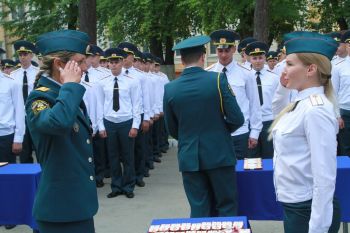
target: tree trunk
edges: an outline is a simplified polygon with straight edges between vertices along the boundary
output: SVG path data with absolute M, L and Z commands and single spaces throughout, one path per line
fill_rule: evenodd
M 78 4 L 76 3 L 70 3 L 68 7 L 67 13 L 68 29 L 75 30 L 77 29 L 78 13 Z
M 150 42 L 150 52 L 154 55 L 161 58 L 163 61 L 163 56 L 162 45 L 161 40 L 160 42 L 159 38 L 155 37 L 151 37 Z
M 268 14 L 269 0 L 256 0 L 255 10 L 254 15 L 254 36 L 257 40 L 262 41 L 266 43 L 268 43 Z
M 97 43 L 97 37 L 96 39 L 97 29 L 96 8 L 96 0 L 80 0 L 79 3 L 79 21 L 80 25 L 79 30 L 85 32 L 89 35 L 90 39 L 90 43 L 95 44 Z
M 345 18 L 343 16 L 342 18 L 338 18 L 337 21 L 338 24 L 341 31 L 344 30 L 348 30 L 348 25 Z

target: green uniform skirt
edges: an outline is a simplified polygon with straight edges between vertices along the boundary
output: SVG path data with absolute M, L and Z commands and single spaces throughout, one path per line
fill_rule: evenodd
M 49 222 L 41 221 L 37 220 L 37 223 L 39 230 L 40 233 L 95 233 L 94 224 L 93 218 L 90 219 L 81 221 L 73 222 Z
M 308 233 L 309 227 L 309 223 L 311 214 L 311 210 L 312 200 L 298 203 L 282 203 L 283 207 L 284 217 L 283 222 L 284 220 L 284 233 Z M 333 204 L 333 216 L 332 223 L 329 229 L 328 233 L 338 233 L 340 226 L 340 219 L 341 221 L 339 204 L 338 200 L 334 197 Z

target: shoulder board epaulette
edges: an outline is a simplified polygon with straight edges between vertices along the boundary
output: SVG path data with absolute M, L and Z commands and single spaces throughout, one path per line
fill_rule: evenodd
M 337 65 L 345 61 L 345 60 L 346 59 L 342 60 L 339 62 L 334 65 Z
M 108 75 L 106 76 L 101 78 L 100 80 L 106 79 L 107 78 L 111 76 L 112 75 Z
M 316 94 L 314 95 L 309 96 L 310 101 L 313 107 L 314 106 L 319 106 L 324 105 L 324 102 L 321 96 Z
M 50 90 L 50 88 L 42 86 L 40 87 L 35 89 L 35 90 L 43 92 L 46 92 Z
M 238 63 L 237 64 L 238 66 L 246 70 L 251 71 L 251 69 L 249 69 L 246 67 Z
M 90 87 L 92 87 L 92 85 L 84 80 L 81 82 L 85 84 L 83 85 L 86 85 Z
M 209 70 L 214 67 L 216 63 L 212 64 L 209 66 L 205 68 L 205 70 Z
M 15 73 L 19 71 L 19 69 L 15 69 L 17 70 L 13 70 L 10 74 L 11 74 Z
M 267 71 L 273 74 L 278 75 L 276 73 L 272 71 L 267 69 Z
M 5 73 L 1 73 L 3 76 L 12 80 L 14 80 L 14 78 L 9 75 Z

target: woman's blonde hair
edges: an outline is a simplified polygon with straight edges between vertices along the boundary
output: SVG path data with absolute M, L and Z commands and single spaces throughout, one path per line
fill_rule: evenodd
M 71 57 L 75 55 L 77 53 L 65 51 L 60 51 L 58 52 L 53 53 L 43 56 L 41 59 L 42 64 L 40 67 L 40 72 L 37 74 L 34 86 L 36 86 L 38 81 L 43 74 L 47 74 L 50 77 L 52 77 L 52 72 L 53 68 L 52 68 L 54 60 L 55 59 L 59 58 L 62 62 L 67 63 L 71 58 Z
M 335 111 L 337 107 L 337 104 L 336 99 L 334 95 L 333 88 L 331 80 L 331 68 L 332 68 L 330 60 L 325 56 L 320 54 L 312 53 L 295 53 L 298 58 L 305 66 L 310 66 L 308 65 L 314 64 L 317 66 L 318 76 L 320 84 L 324 87 L 325 94 L 328 100 L 333 104 L 334 108 Z M 291 111 L 295 106 L 295 103 L 291 103 L 282 110 L 277 116 L 271 126 L 269 130 L 270 132 L 269 139 L 273 138 L 272 137 L 271 132 L 274 127 L 284 114 Z

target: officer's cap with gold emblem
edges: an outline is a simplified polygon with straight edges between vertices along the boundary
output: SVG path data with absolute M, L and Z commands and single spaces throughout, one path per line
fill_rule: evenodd
M 210 42 L 210 37 L 205 35 L 201 35 L 197 36 L 193 36 L 181 41 L 175 45 L 172 49 L 173 51 L 178 50 L 180 51 L 180 55 L 183 56 L 187 55 L 188 54 L 201 52 L 204 53 L 206 52 L 205 45 L 206 44 Z
M 347 31 L 343 34 L 341 38 L 341 42 L 346 43 L 350 43 L 350 30 Z
M 74 52 L 74 53 L 85 54 L 89 49 L 89 36 L 85 33 L 80 31 L 74 30 L 60 30 L 58 31 L 54 31 L 43 34 L 38 36 L 36 44 L 39 52 L 44 56 L 53 53 L 61 51 Z
M 158 66 L 162 64 L 162 62 L 161 58 L 157 57 L 155 57 L 155 65 L 159 65 Z
M 154 62 L 154 57 L 151 53 L 147 52 L 143 52 L 143 54 L 145 62 L 155 63 Z
M 14 48 L 17 53 L 22 52 L 32 53 L 36 51 L 36 48 L 34 44 L 28 41 L 23 40 L 19 40 L 14 43 Z
M 107 61 L 107 56 L 106 58 L 105 53 L 103 50 L 103 52 L 100 56 L 100 61 Z
M 278 60 L 278 53 L 275 51 L 269 51 L 266 55 L 266 60 L 268 61 L 273 59 Z
M 228 48 L 231 46 L 235 46 L 236 44 L 236 40 L 239 40 L 240 38 L 239 34 L 232 30 L 222 29 L 215 31 L 210 34 L 210 37 L 213 43 L 213 45 L 216 45 L 218 49 L 219 48 Z
M 86 53 L 86 55 L 95 55 L 99 56 L 103 55 L 103 51 L 99 46 L 95 45 L 89 45 L 88 49 Z
M 258 40 L 252 37 L 248 37 L 240 41 L 240 43 L 238 45 L 237 49 L 239 53 L 244 52 L 247 46 L 247 45 L 253 42 L 257 41 Z
M 106 58 L 109 60 L 123 59 L 127 57 L 127 53 L 123 50 L 119 48 L 110 48 L 106 50 L 105 53 Z
M 117 47 L 123 50 L 127 53 L 130 54 L 135 55 L 136 51 L 138 51 L 138 48 L 133 44 L 129 42 L 121 42 Z
M 14 61 L 10 59 L 5 59 L 1 60 L 1 66 L 6 68 L 10 68 L 15 66 L 16 65 L 15 61 Z
M 332 38 L 326 35 L 321 34 L 316 32 L 298 31 L 299 32 L 294 32 L 284 35 L 285 40 L 286 54 L 288 55 L 294 53 L 313 53 L 320 54 L 326 56 L 330 60 L 332 59 L 338 47 L 338 43 Z
M 142 52 L 141 52 L 138 50 L 137 50 L 134 55 L 134 59 L 141 61 L 145 60 L 143 59 L 143 55 Z
M 259 41 L 254 41 L 256 42 L 249 43 L 246 48 L 245 51 L 246 54 L 250 56 L 252 56 L 266 54 L 268 50 L 268 45 L 266 43 Z
M 342 34 L 339 32 L 332 32 L 327 34 L 325 34 L 331 37 L 336 41 L 340 43 L 344 41 L 341 41 L 342 37 Z

